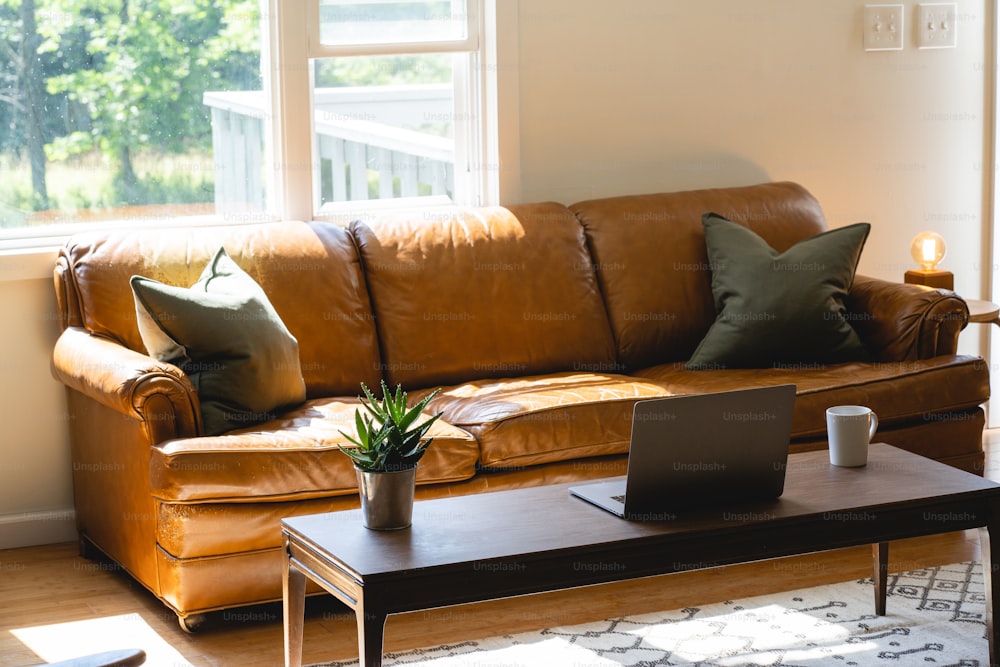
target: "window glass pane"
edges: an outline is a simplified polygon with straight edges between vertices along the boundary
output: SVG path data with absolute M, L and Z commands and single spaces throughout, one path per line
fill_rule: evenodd
M 431 54 L 323 59 L 315 61 L 314 124 L 320 167 L 319 199 L 321 205 L 334 202 L 436 195 L 450 197 L 454 194 L 455 112 L 453 85 L 453 59 L 462 55 Z
M 254 211 L 263 207 L 262 154 L 264 100 L 261 91 L 259 2 L 255 0 L 0 0 L 0 167 L 6 177 L 0 181 L 0 229 L 86 220 L 120 219 L 142 221 L 216 212 L 216 200 L 228 201 L 229 210 Z
M 326 45 L 352 45 L 367 44 L 416 43 L 434 41 L 455 41 L 465 39 L 467 35 L 467 18 L 464 0 L 320 0 L 320 42 Z

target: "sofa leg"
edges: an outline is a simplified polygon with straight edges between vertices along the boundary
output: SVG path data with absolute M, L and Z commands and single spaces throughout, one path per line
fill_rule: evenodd
M 178 621 L 181 629 L 186 633 L 191 634 L 195 633 L 204 626 L 208 618 L 208 615 L 203 613 L 197 613 L 186 616 L 178 616 Z
M 78 553 L 81 557 L 91 561 L 98 560 L 105 558 L 103 552 L 96 547 L 88 538 L 81 534 L 78 538 Z

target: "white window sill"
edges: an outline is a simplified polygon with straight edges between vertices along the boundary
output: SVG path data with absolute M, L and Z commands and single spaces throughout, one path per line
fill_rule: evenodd
M 0 282 L 51 278 L 59 248 L 73 235 L 88 232 L 100 232 L 116 230 L 161 228 L 168 224 L 171 228 L 186 227 L 214 227 L 238 225 L 250 222 L 265 222 L 273 219 L 261 214 L 193 216 L 182 218 L 152 218 L 147 221 L 127 220 L 110 220 L 88 223 L 73 223 L 0 230 Z
M 33 247 L 17 249 L 4 249 L 0 244 L 0 282 L 32 280 L 51 278 L 58 251 L 58 244 L 53 244 L 47 247 Z
M 69 223 L 34 227 L 0 230 L 0 282 L 23 280 L 50 279 L 59 249 L 72 236 L 80 233 L 162 228 L 167 225 L 171 228 L 199 228 L 222 227 L 277 221 L 279 219 L 262 213 L 232 214 L 162 218 L 115 220 L 85 223 Z M 425 196 L 412 198 L 398 198 L 326 204 L 316 216 L 317 220 L 346 224 L 354 220 L 365 220 L 381 211 L 420 207 L 435 208 L 453 206 L 452 200 L 445 196 Z

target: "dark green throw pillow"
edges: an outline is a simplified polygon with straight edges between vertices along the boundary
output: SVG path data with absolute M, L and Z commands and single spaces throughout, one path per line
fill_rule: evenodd
M 190 377 L 198 392 L 206 435 L 217 435 L 233 429 L 250 426 L 274 418 L 274 409 L 304 402 L 306 392 L 301 370 L 297 341 L 287 329 L 260 286 L 220 248 L 195 284 L 189 288 L 177 287 L 139 276 L 133 276 L 130 281 L 134 296 L 140 334 L 149 354 L 158 359 L 176 364 Z
M 712 272 L 712 285 L 717 317 L 685 367 L 694 370 L 730 367 L 759 368 L 791 364 L 833 363 L 870 359 L 869 354 L 845 316 L 844 300 L 853 282 L 858 261 L 870 230 L 870 224 L 860 223 L 828 231 L 801 241 L 784 252 L 778 253 L 753 231 L 713 213 L 703 215 L 707 253 Z

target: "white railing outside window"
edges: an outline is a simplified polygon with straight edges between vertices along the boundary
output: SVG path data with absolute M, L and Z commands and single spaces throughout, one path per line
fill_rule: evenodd
M 313 119 L 319 170 L 314 182 L 320 198 L 320 209 L 327 203 L 428 195 L 453 197 L 454 191 L 455 139 L 406 128 L 437 119 L 452 119 L 454 111 L 452 86 L 438 84 L 424 85 L 333 88 L 315 90 Z M 211 108 L 215 171 L 215 210 L 220 213 L 260 210 L 266 208 L 263 189 L 246 187 L 250 183 L 260 183 L 264 157 L 263 145 L 264 123 L 267 107 L 263 92 L 207 92 L 204 97 L 205 104 Z M 374 121 L 387 118 L 391 123 Z

